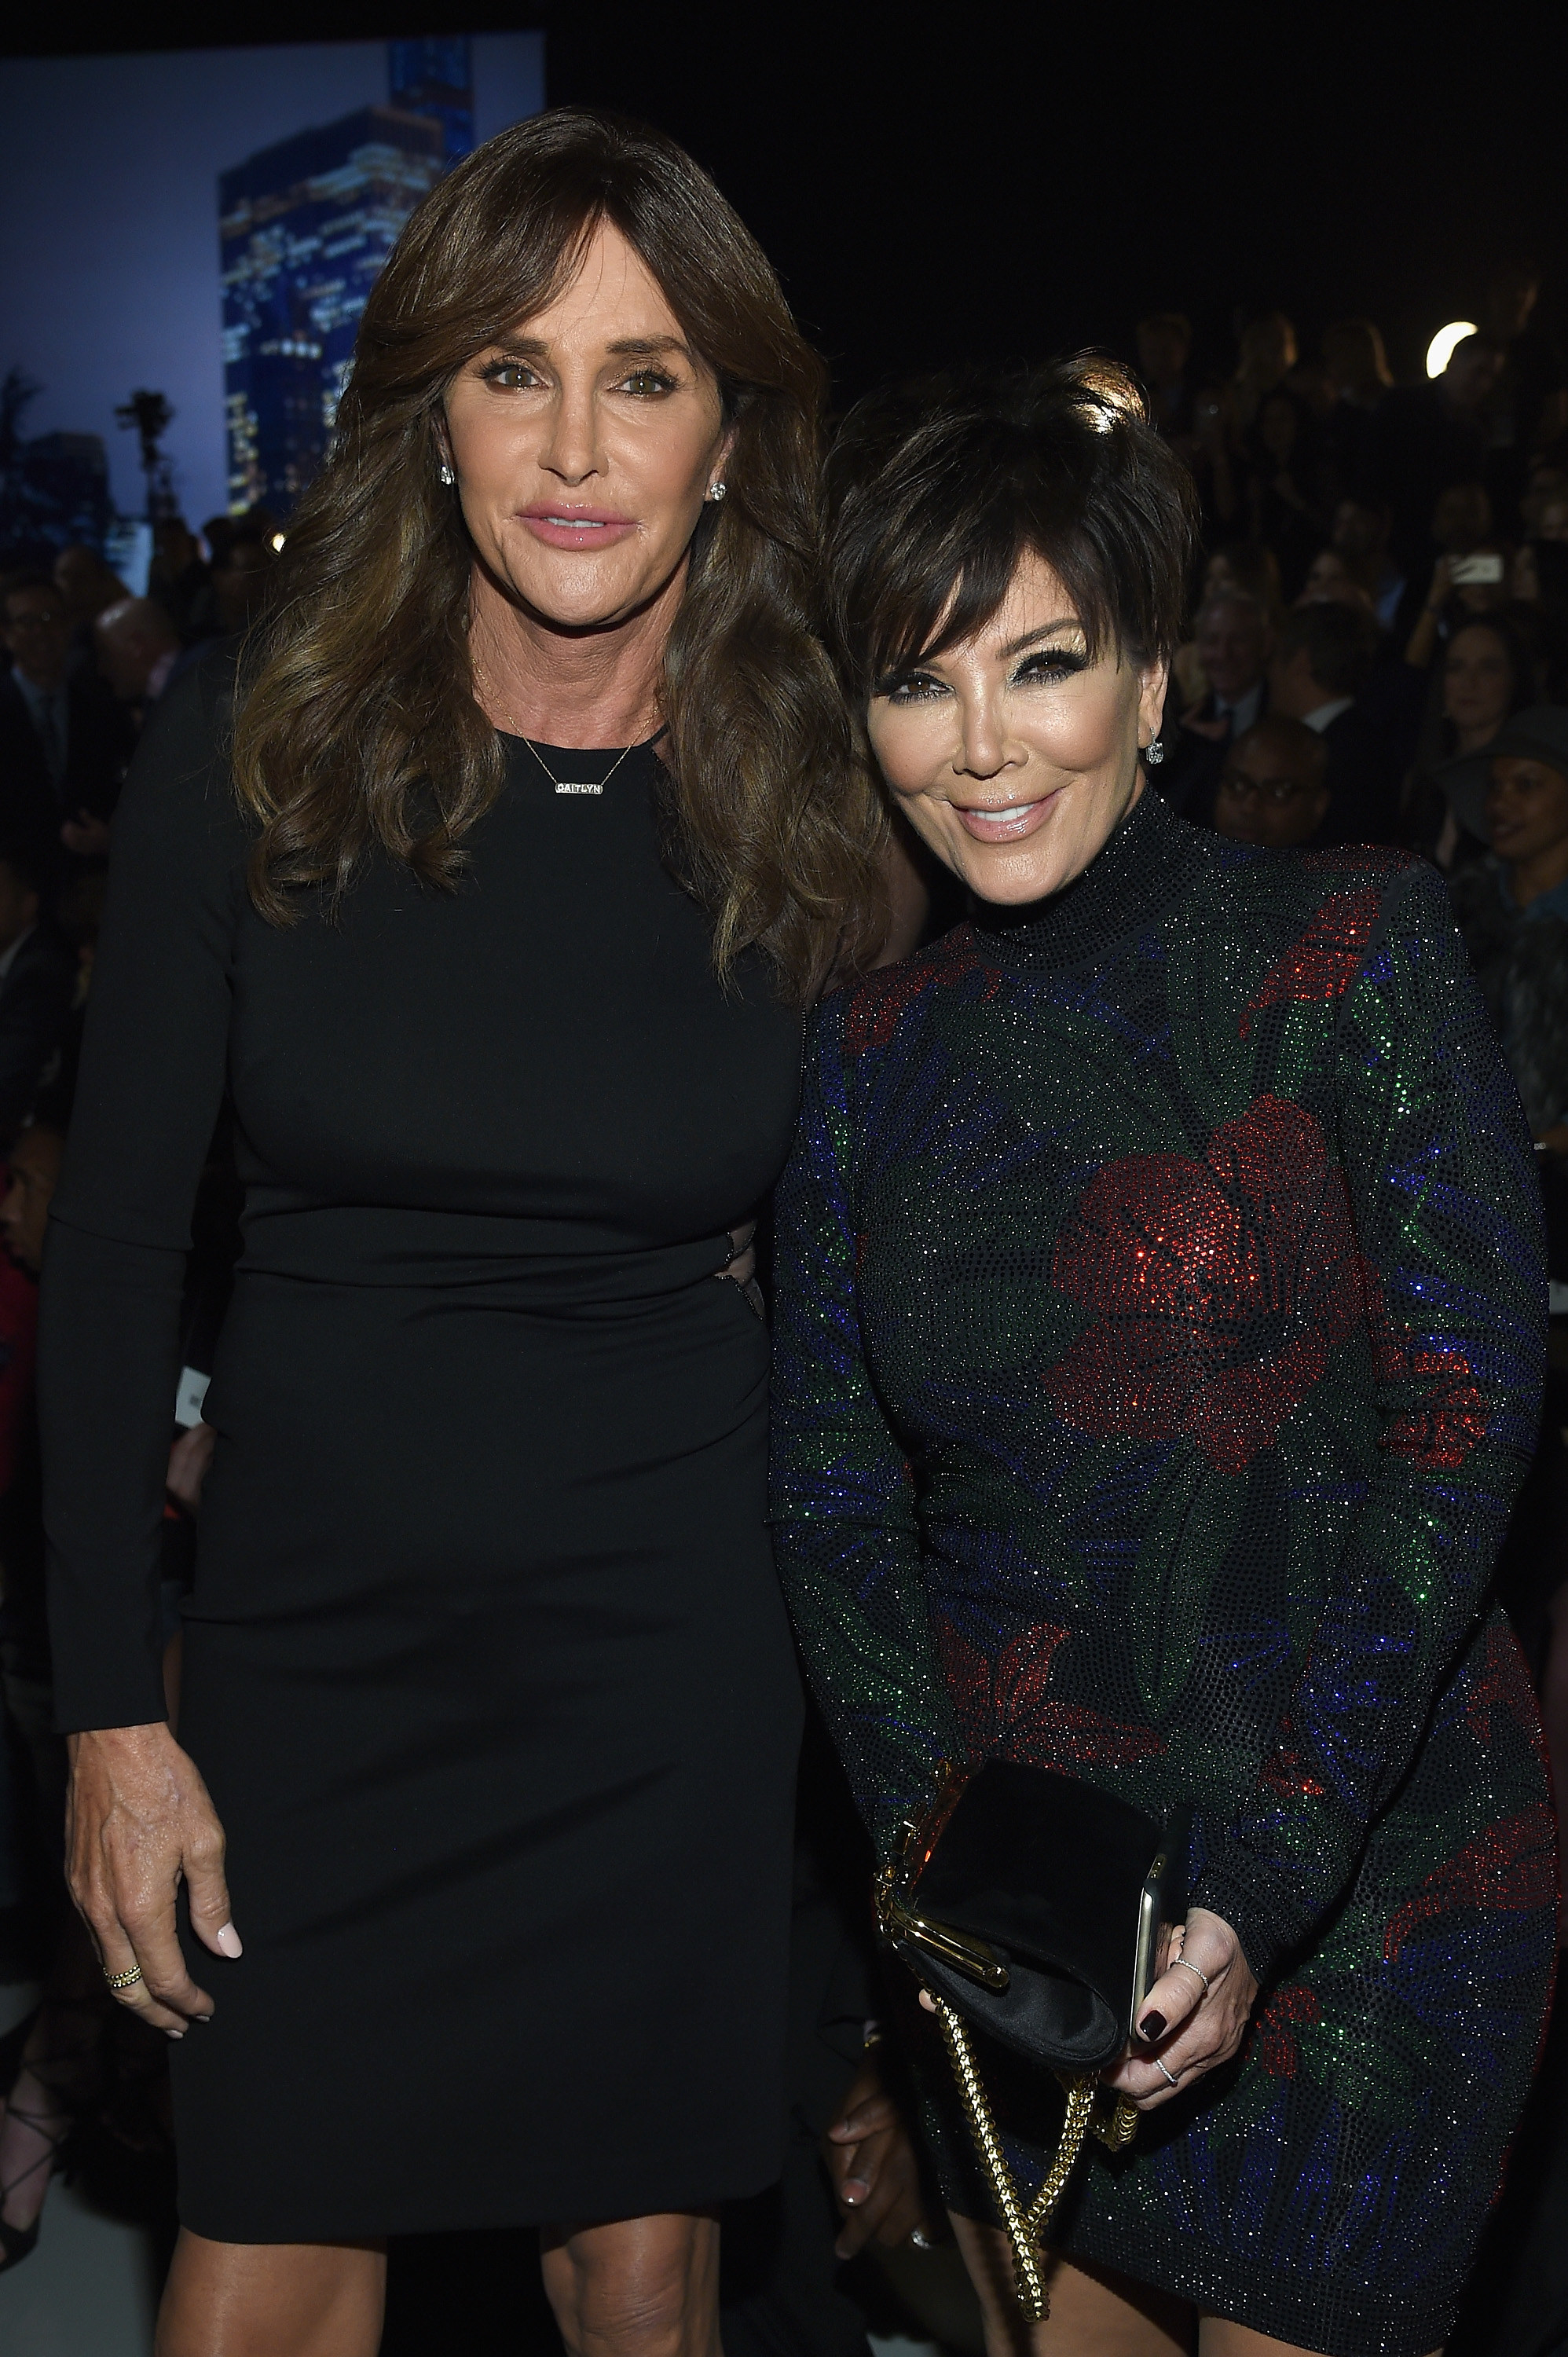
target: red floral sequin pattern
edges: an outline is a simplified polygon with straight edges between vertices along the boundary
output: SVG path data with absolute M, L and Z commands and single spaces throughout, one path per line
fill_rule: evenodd
M 1090 1707 L 1057 1698 L 1047 1692 L 1058 1649 L 1069 1641 L 1069 1631 L 1051 1623 L 1039 1623 L 1013 1638 L 993 1660 L 970 1642 L 949 1620 L 937 1619 L 935 1630 L 946 1683 L 952 1695 L 971 1757 L 1000 1756 L 1041 1767 L 1130 1766 L 1165 1749 L 1161 1738 L 1152 1727 L 1114 1720 Z
M 888 1046 L 904 1014 L 929 986 L 954 985 L 982 967 L 971 927 L 961 925 L 925 954 L 908 960 L 864 981 L 858 990 L 845 1025 L 845 1052 L 854 1058 L 870 1049 Z M 982 995 L 987 1001 L 995 994 L 997 976 L 988 971 Z
M 1382 904 L 1383 888 L 1376 886 L 1330 896 L 1320 907 L 1307 929 L 1271 967 L 1240 1018 L 1240 1036 L 1248 1038 L 1254 1016 L 1268 1006 L 1282 1004 L 1324 1002 L 1341 996 L 1355 976 Z
M 1128 1156 L 1105 1166 L 1089 1185 L 1056 1243 L 1052 1282 L 1094 1318 L 1048 1376 L 1046 1388 L 1069 1423 L 1096 1437 L 1125 1435 L 1146 1441 L 1189 1436 L 1217 1469 L 1238 1473 L 1275 1438 L 1282 1425 L 1324 1374 L 1331 1351 L 1366 1318 L 1370 1304 L 1368 1275 L 1356 1245 L 1343 1176 L 1328 1163 L 1321 1127 L 1305 1109 L 1269 1095 L 1213 1132 L 1201 1162 L 1172 1153 Z
M 1453 1470 L 1461 1468 L 1473 1449 L 1485 1439 L 1489 1426 L 1486 1399 L 1474 1382 L 1468 1359 L 1453 1347 L 1417 1343 L 1385 1326 L 1376 1341 L 1376 1369 L 1380 1383 L 1417 1382 L 1424 1386 L 1419 1405 L 1395 1420 L 1383 1434 L 1382 1447 L 1423 1467 Z
M 1312 1988 L 1303 1984 L 1292 1984 L 1278 1988 L 1258 2018 L 1253 2033 L 1256 2053 L 1264 2069 L 1276 2078 L 1294 2080 L 1300 2059 L 1296 2030 L 1317 2024 L 1321 2018 L 1320 2001 Z
M 1396 1910 L 1384 1933 L 1384 1957 L 1391 1963 L 1420 1925 L 1463 1905 L 1499 1911 L 1526 1911 L 1553 1904 L 1557 1888 L 1556 1828 L 1552 1810 L 1541 1802 L 1516 1815 L 1491 1825 L 1426 1878 L 1420 1889 Z

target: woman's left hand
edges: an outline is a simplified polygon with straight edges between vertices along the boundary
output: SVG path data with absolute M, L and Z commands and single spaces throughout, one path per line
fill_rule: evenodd
M 1257 1994 L 1257 1984 L 1230 1926 L 1219 1914 L 1193 1908 L 1175 1943 L 1176 1954 L 1144 2000 L 1138 2020 L 1140 2038 L 1115 2069 L 1105 2072 L 1102 2083 L 1126 2095 L 1140 2111 L 1156 2108 L 1215 2067 L 1230 2061 L 1240 2048 Z

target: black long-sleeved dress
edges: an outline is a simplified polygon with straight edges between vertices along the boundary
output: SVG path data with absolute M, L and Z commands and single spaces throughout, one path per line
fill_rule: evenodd
M 244 1247 L 205 1412 L 218 1433 L 187 1620 L 180 1730 L 222 1817 L 241 1962 L 193 1959 L 218 2010 L 174 2055 L 183 2216 L 200 2233 L 231 2242 L 303 2240 L 671 2210 L 760 2189 L 782 2150 L 782 2037 L 798 1678 L 763 1525 L 767 1337 L 724 1265 L 729 1229 L 763 1198 L 785 1157 L 799 1079 L 800 1026 L 757 971 L 727 996 L 711 974 L 706 921 L 659 864 L 652 751 L 634 752 L 598 794 L 561 795 L 521 741 L 455 895 L 427 891 L 389 861 L 370 867 L 331 922 L 310 898 L 292 929 L 261 921 L 243 889 L 246 839 L 220 751 L 220 687 L 199 674 L 157 720 L 122 802 L 72 1134 L 45 1264 L 42 1376 L 57 1694 L 66 1728 L 160 1718 L 156 1571 L 181 1283 L 195 1182 L 227 1088 L 245 1191 Z M 545 751 L 558 779 L 602 779 L 609 755 Z
M 1233 1924 L 1262 1993 L 1240 2062 L 1187 2085 L 1116 2159 L 1092 2147 L 1051 2223 L 1056 2244 L 1286 2342 L 1342 2357 L 1421 2357 L 1444 2340 L 1536 2056 L 1555 1951 L 1554 1835 L 1539 1721 L 1519 1647 L 1487 1591 L 1498 1544 L 1535 1434 L 1547 1306 L 1530 1146 L 1435 875 L 1396 853 L 1269 854 L 1222 843 L 1146 796 L 1081 877 L 1040 909 L 987 919 L 828 1001 L 814 1032 L 796 1150 L 777 1201 L 775 1533 L 809 1670 L 879 1849 L 932 1793 L 936 1761 L 1015 1758 L 1080 1777 L 1157 1814 L 1194 1807 L 1193 1895 Z M 998 2050 L 987 2065 L 1005 2141 L 1032 2193 L 1056 2147 L 1060 2092 Z M 989 2208 L 940 2048 L 926 2075 L 944 2191 L 972 2215 Z

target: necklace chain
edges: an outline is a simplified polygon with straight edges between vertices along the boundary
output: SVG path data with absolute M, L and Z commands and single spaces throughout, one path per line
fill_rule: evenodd
M 575 780 L 562 780 L 555 776 L 532 739 L 524 737 L 522 741 L 526 744 L 558 794 L 573 795 L 583 794 L 601 794 L 612 776 L 634 748 L 628 745 L 620 751 L 603 779 L 597 781 Z

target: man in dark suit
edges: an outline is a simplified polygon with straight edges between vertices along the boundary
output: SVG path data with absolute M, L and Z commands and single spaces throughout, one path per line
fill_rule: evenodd
M 60 1049 L 76 987 L 77 963 L 58 936 L 41 920 L 38 867 L 26 845 L 0 841 L 0 1149 L 6 1148 L 18 1132 Z
M 1266 610 L 1246 592 L 1226 587 L 1210 592 L 1198 615 L 1194 634 L 1197 651 L 1209 683 L 1208 694 L 1174 720 L 1169 701 L 1162 734 L 1165 760 L 1155 780 L 1162 796 L 1181 814 L 1199 823 L 1210 823 L 1216 789 L 1230 745 L 1258 723 L 1268 705 L 1267 673 L 1273 632 Z
M 1270 667 L 1270 712 L 1296 720 L 1321 737 L 1326 752 L 1327 810 L 1318 837 L 1326 844 L 1397 840 L 1399 778 L 1383 737 L 1358 702 L 1371 674 L 1378 637 L 1369 615 L 1345 603 L 1323 601 L 1298 607 L 1287 618 Z
M 64 831 L 99 830 L 111 816 L 134 740 L 134 726 L 100 682 L 71 673 L 70 664 L 71 632 L 68 609 L 52 583 L 39 575 L 11 582 L 4 597 L 3 634 L 11 657 L 9 671 L 0 675 L 0 831 L 12 840 L 24 839 L 58 865 Z

